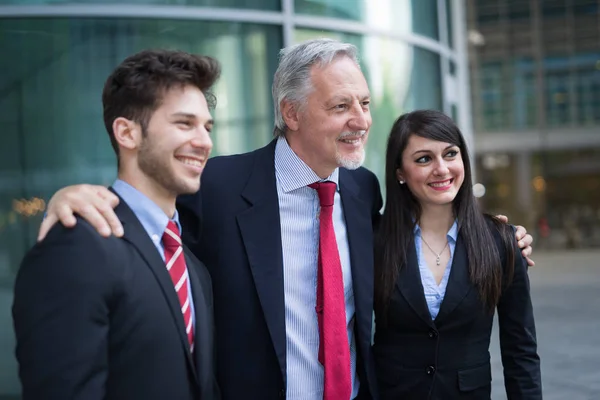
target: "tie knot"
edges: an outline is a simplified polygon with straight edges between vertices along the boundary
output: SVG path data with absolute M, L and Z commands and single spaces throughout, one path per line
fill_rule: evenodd
M 162 238 L 164 246 L 170 248 L 177 248 L 181 246 L 181 242 L 180 233 L 176 223 L 170 219 L 166 228 Z
M 318 182 L 308 185 L 310 187 L 316 190 L 318 194 L 320 202 L 321 207 L 333 206 L 334 202 L 334 196 L 336 188 L 336 183 L 329 181 L 323 182 Z

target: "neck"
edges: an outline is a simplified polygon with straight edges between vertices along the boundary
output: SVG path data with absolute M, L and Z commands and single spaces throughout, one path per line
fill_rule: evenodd
M 314 159 L 315 153 L 310 151 L 307 151 L 301 147 L 302 146 L 293 139 L 294 135 L 288 133 L 285 137 L 285 139 L 292 150 L 302 161 L 322 179 L 329 177 L 334 171 L 338 165 L 326 166 Z
M 450 229 L 454 222 L 455 218 L 452 207 L 452 203 L 447 205 L 439 206 L 422 206 L 422 213 L 419 221 L 419 225 L 422 232 L 428 232 L 434 235 L 440 234 L 445 236 Z
M 160 187 L 156 182 L 139 171 L 138 173 L 129 173 L 125 171 L 119 171 L 118 178 L 129 184 L 147 197 L 162 209 L 169 218 L 172 219 L 175 213 L 176 196 L 174 195 L 164 188 Z

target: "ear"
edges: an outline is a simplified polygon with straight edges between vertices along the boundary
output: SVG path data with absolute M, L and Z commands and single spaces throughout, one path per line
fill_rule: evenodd
M 134 150 L 139 146 L 142 140 L 142 130 L 140 124 L 120 116 L 114 120 L 112 126 L 113 132 L 115 139 L 121 148 L 129 150 Z
M 401 170 L 399 167 L 397 170 L 396 168 L 396 176 L 398 181 L 403 181 L 403 182 L 407 181 L 405 180 Z
M 299 119 L 298 110 L 298 106 L 289 101 L 283 100 L 281 103 L 281 110 L 282 116 L 286 125 L 290 131 L 297 131 L 299 127 Z

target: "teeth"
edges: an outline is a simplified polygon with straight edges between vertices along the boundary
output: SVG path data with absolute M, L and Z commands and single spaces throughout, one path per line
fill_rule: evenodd
M 180 158 L 179 160 L 185 164 L 197 167 L 201 167 L 202 166 L 202 162 L 197 160 L 185 158 Z
M 450 182 L 450 180 L 448 180 L 443 182 L 437 183 L 431 183 L 430 186 L 435 187 L 443 187 L 447 186 Z
M 342 139 L 341 141 L 345 143 L 354 144 L 359 143 L 360 141 L 360 139 L 352 139 L 354 140 L 346 139 Z

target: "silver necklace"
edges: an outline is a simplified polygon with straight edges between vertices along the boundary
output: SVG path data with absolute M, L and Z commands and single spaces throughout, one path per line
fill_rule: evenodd
M 421 236 L 421 238 L 423 242 L 436 257 L 436 265 L 440 266 L 440 258 L 442 254 L 448 245 L 448 241 L 447 240 L 446 244 L 440 253 L 438 254 L 433 250 L 425 240 L 423 236 Z

